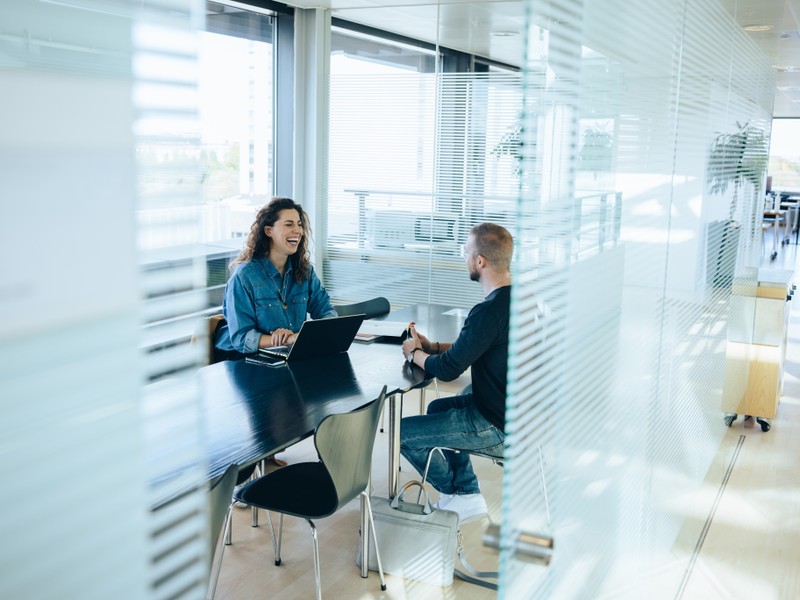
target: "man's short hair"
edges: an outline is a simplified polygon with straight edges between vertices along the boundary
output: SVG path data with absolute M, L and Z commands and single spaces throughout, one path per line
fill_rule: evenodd
M 497 224 L 489 222 L 485 222 L 475 225 L 469 233 L 474 236 L 474 249 L 477 254 L 483 256 L 494 269 L 509 271 L 513 252 L 513 238 L 507 229 Z

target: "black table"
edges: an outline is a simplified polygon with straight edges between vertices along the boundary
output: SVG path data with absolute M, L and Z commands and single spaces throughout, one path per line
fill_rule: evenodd
M 209 455 L 209 477 L 213 478 L 223 473 L 229 464 L 250 465 L 313 434 L 319 423 L 328 415 L 356 410 L 374 400 L 386 384 L 388 396 L 410 389 L 426 380 L 423 371 L 406 363 L 398 346 L 383 344 L 353 344 L 347 353 L 274 366 L 255 365 L 245 361 L 226 361 L 205 367 L 198 372 L 205 408 L 206 433 Z
M 390 483 L 399 463 L 399 429 L 400 407 L 393 396 L 420 386 L 429 379 L 423 370 L 405 362 L 398 342 L 384 344 L 380 340 L 370 343 L 354 342 L 347 353 L 275 366 L 256 365 L 243 361 L 224 361 L 198 369 L 195 381 L 203 400 L 199 414 L 189 414 L 179 406 L 182 399 L 174 398 L 175 408 L 164 406 L 164 396 L 157 398 L 160 404 L 144 410 L 169 414 L 170 418 L 153 419 L 163 430 L 147 432 L 154 437 L 171 429 L 178 431 L 189 421 L 198 419 L 203 430 L 209 480 L 221 476 L 230 464 L 246 467 L 311 435 L 323 418 L 329 414 L 352 411 L 365 405 L 377 397 L 386 384 L 390 417 L 389 432 L 393 450 L 390 454 Z M 467 310 L 438 305 L 416 305 L 393 311 L 383 319 L 406 323 L 414 320 L 418 330 L 433 341 L 453 341 L 462 327 Z M 165 484 L 164 499 L 175 493 Z M 392 497 L 396 492 L 396 483 L 390 490 Z M 154 462 L 162 457 L 152 456 Z
M 219 362 L 199 369 L 193 383 L 198 385 L 203 404 L 198 414 L 189 414 L 181 408 L 181 399 L 160 396 L 158 405 L 145 405 L 145 412 L 160 412 L 159 431 L 148 431 L 147 435 L 162 436 L 171 430 L 179 431 L 190 421 L 197 420 L 202 428 L 209 480 L 222 475 L 231 463 L 245 468 L 312 435 L 320 422 L 328 415 L 356 410 L 377 398 L 383 386 L 387 386 L 389 414 L 389 495 L 396 495 L 399 464 L 399 427 L 401 407 L 395 397 L 423 384 L 429 379 L 423 370 L 406 362 L 397 343 L 382 343 L 378 340 L 370 343 L 354 342 L 347 353 L 271 366 L 250 363 L 244 360 Z M 432 340 L 453 341 L 460 330 L 467 311 L 457 310 L 453 315 L 449 307 L 437 305 L 419 305 L 392 312 L 385 319 L 416 323 L 417 329 Z M 175 471 L 152 484 L 162 491 L 157 493 L 158 504 L 168 502 L 179 490 L 182 467 L 176 465 Z M 362 531 L 368 531 L 366 517 L 362 509 Z M 362 576 L 366 577 L 367 561 L 363 561 Z M 151 385 L 151 391 L 166 382 Z M 161 457 L 152 455 L 149 460 L 158 461 Z M 165 406 L 163 402 L 174 402 L 174 406 Z M 365 547 L 362 556 L 367 556 Z

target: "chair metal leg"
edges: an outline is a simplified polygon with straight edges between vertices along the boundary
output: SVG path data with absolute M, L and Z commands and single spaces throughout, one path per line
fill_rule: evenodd
M 388 409 L 389 413 L 389 450 L 388 454 L 389 470 L 388 479 L 389 497 L 394 498 L 398 492 L 399 484 L 399 478 L 398 473 L 400 465 L 400 422 L 402 410 L 403 394 L 393 394 L 387 398 Z M 400 401 L 396 400 L 398 395 L 400 396 Z
M 275 534 L 269 511 L 266 511 L 267 521 L 275 556 L 275 565 L 280 567 L 281 561 L 280 552 L 281 548 L 281 544 L 283 520 L 283 513 L 280 514 L 279 527 L 279 535 L 276 541 Z
M 211 569 L 209 580 L 209 584 L 206 597 L 207 600 L 213 600 L 221 568 L 226 540 L 230 533 L 231 515 L 233 504 L 232 502 L 228 507 L 224 521 L 224 526 L 225 530 L 224 535 L 220 537 L 214 550 L 214 558 Z
M 225 541 L 225 545 L 232 545 L 232 524 L 231 515 L 229 512 L 226 528 Z M 265 471 L 265 460 L 261 460 L 256 466 L 252 475 L 247 479 L 250 480 L 262 476 Z M 258 527 L 258 515 L 256 507 L 251 507 L 251 527 Z
M 322 600 L 321 589 L 321 582 L 320 565 L 318 541 L 318 537 L 317 530 L 312 520 L 307 519 L 312 531 L 314 558 L 314 563 L 316 586 L 316 600 Z
M 250 479 L 255 479 L 261 477 L 266 471 L 266 460 L 262 459 L 256 466 L 253 475 Z M 251 510 L 251 527 L 259 527 L 258 518 L 258 508 L 252 505 Z
M 231 545 L 232 541 L 232 511 L 228 511 L 226 518 L 226 522 L 224 538 L 224 545 Z
M 363 579 L 368 577 L 369 550 L 369 536 L 368 531 L 370 527 L 369 515 L 367 509 L 366 501 L 363 495 L 368 495 L 366 491 L 361 493 L 360 502 L 360 552 L 361 559 L 360 574 Z
M 421 483 L 423 487 L 427 481 L 427 478 L 432 457 L 434 452 L 437 451 L 444 457 L 444 450 L 449 450 L 453 452 L 458 452 L 460 451 L 444 447 L 434 447 L 429 451 L 424 471 L 422 475 L 422 479 Z
M 369 498 L 369 494 L 365 490 L 362 494 L 365 501 L 370 524 L 370 529 L 372 534 L 378 566 L 381 585 L 381 590 L 384 591 L 387 589 L 385 582 L 381 559 L 378 544 L 371 505 Z M 363 563 L 367 562 L 365 559 Z

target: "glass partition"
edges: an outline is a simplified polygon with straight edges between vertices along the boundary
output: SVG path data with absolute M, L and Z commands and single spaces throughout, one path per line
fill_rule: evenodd
M 516 239 L 507 414 L 507 450 L 500 535 L 500 598 L 610 598 L 679 597 L 689 575 L 714 503 L 704 489 L 719 489 L 734 451 L 725 435 L 730 399 L 740 394 L 750 366 L 736 357 L 740 347 L 752 341 L 758 266 L 764 257 L 761 223 L 774 77 L 768 63 L 720 4 L 687 1 L 529 0 L 418 5 L 404 10 L 405 21 L 387 7 L 336 11 L 337 16 L 386 28 L 394 36 L 418 35 L 423 44 L 399 50 L 356 52 L 359 40 L 333 46 L 326 286 L 346 302 L 384 294 L 394 303 L 445 302 L 470 307 L 481 298 L 464 278 L 458 247 L 471 223 L 493 219 L 511 227 Z M 529 564 L 528 532 L 555 540 L 548 567 Z M 418 54 L 437 51 L 435 71 L 427 59 L 391 60 L 413 47 Z M 362 71 L 344 70 L 343 60 L 374 61 Z M 503 63 L 482 69 L 478 57 Z
M 713 505 L 704 487 L 719 488 L 731 450 L 724 441 L 726 395 L 731 394 L 731 365 L 746 375 L 747 366 L 731 361 L 731 323 L 752 320 L 754 290 L 761 249 L 760 212 L 764 181 L 764 140 L 768 137 L 774 78 L 769 66 L 728 14 L 715 3 L 531 0 L 528 4 L 522 158 L 523 189 L 519 199 L 517 273 L 532 273 L 514 283 L 508 401 L 501 596 L 508 598 L 679 598 Z M 553 538 L 552 562 L 546 567 L 529 565 L 520 542 L 525 532 Z M 532 320 L 534 299 L 546 306 L 546 319 Z M 585 249 L 584 233 L 593 232 L 603 242 Z M 593 189 L 603 200 L 587 206 L 584 194 Z

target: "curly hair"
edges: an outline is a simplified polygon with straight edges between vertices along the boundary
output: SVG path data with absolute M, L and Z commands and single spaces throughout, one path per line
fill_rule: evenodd
M 292 199 L 283 197 L 275 197 L 266 205 L 259 210 L 251 227 L 246 244 L 240 254 L 230 265 L 231 270 L 241 263 L 268 256 L 273 241 L 265 234 L 265 226 L 274 226 L 282 210 L 293 209 L 298 212 L 302 224 L 303 232 L 297 251 L 290 258 L 294 273 L 295 280 L 300 283 L 307 279 L 311 270 L 308 247 L 308 240 L 311 234 L 310 226 L 307 215 L 300 204 L 295 203 Z

